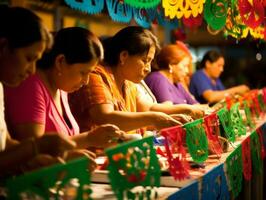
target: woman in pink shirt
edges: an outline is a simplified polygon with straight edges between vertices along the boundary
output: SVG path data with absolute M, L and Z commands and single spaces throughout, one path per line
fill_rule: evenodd
M 72 137 L 80 148 L 86 148 L 90 146 L 95 147 L 104 147 L 114 141 L 113 138 L 117 139 L 121 138 L 123 134 L 118 127 L 111 125 L 103 125 L 85 133 L 79 134 L 79 128 L 70 110 L 67 97 L 67 93 L 77 90 L 84 85 L 88 83 L 88 75 L 94 68 L 102 57 L 102 47 L 100 42 L 96 36 L 86 29 L 76 27 L 62 29 L 56 34 L 54 44 L 52 48 L 39 62 L 36 74 L 31 76 L 26 80 L 17 88 L 5 88 L 6 117 L 8 127 L 13 137 L 20 140 L 31 137 L 37 137 L 54 132 L 65 134 Z

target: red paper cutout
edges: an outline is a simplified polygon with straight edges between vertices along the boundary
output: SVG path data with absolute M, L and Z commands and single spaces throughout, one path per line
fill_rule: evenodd
M 261 128 L 258 128 L 256 131 L 259 137 L 260 142 L 261 146 L 261 153 L 262 159 L 264 159 L 266 155 L 266 152 L 264 147 L 263 138 L 263 130 L 262 132 Z
M 238 0 L 238 5 L 240 14 L 243 22 L 248 26 L 254 29 L 260 26 L 262 23 L 264 19 L 264 11 L 263 2 L 260 0 L 253 0 L 253 4 L 250 3 L 249 0 Z
M 202 14 L 197 15 L 199 16 L 194 17 L 192 16 L 188 18 L 183 17 L 182 20 L 185 26 L 189 28 L 196 28 L 200 26 L 202 24 L 203 18 Z
M 247 180 L 251 180 L 252 174 L 252 163 L 251 159 L 250 142 L 250 137 L 247 137 L 242 143 L 242 156 L 243 170 L 244 178 Z
M 183 145 L 185 140 L 186 134 L 185 130 L 181 127 L 178 126 L 174 127 L 168 128 L 161 130 L 161 135 L 165 137 L 165 149 L 167 154 L 167 158 L 169 163 L 169 170 L 170 174 L 174 177 L 175 180 L 180 180 L 184 179 L 189 176 L 189 168 L 190 170 L 189 164 L 186 159 L 186 150 Z
M 205 130 L 208 139 L 209 149 L 216 154 L 220 156 L 223 152 L 221 145 L 219 141 L 218 135 L 220 135 L 219 122 L 219 121 L 218 117 L 216 113 L 212 113 L 204 118 Z

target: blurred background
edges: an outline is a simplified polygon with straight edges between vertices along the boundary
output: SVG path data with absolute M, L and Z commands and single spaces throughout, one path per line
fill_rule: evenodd
M 266 86 L 266 49 L 265 40 L 254 39 L 248 35 L 245 39 L 237 39 L 230 36 L 226 36 L 222 31 L 217 31 L 209 30 L 208 26 L 204 20 L 201 25 L 197 27 L 188 28 L 179 21 L 178 20 L 175 28 L 164 27 L 155 23 L 151 25 L 150 29 L 156 34 L 162 45 L 175 42 L 176 40 L 180 40 L 186 43 L 191 51 L 193 56 L 194 70 L 197 67 L 197 63 L 201 60 L 202 56 L 207 50 L 214 49 L 220 50 L 225 56 L 225 64 L 224 71 L 221 77 L 222 80 L 227 87 L 244 83 L 248 85 L 252 88 L 261 88 Z M 0 4 L 7 4 L 15 6 L 21 6 L 29 8 L 38 14 L 44 21 L 49 30 L 54 32 L 63 27 L 78 26 L 85 27 L 91 30 L 99 37 L 106 37 L 112 35 L 122 28 L 129 25 L 137 25 L 133 18 L 129 23 L 123 23 L 112 20 L 107 11 L 106 5 L 101 13 L 95 14 L 89 14 L 72 8 L 63 0 L 0 0 Z M 81 3 L 86 0 L 75 0 Z M 96 1 L 98 0 L 91 0 L 92 3 Z M 123 4 L 123 0 L 119 2 Z

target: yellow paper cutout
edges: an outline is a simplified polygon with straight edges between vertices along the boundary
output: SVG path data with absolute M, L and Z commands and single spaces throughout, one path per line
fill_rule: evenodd
M 165 16 L 170 18 L 171 19 L 175 18 L 176 17 L 179 19 L 183 17 L 188 18 L 192 16 L 195 17 L 202 13 L 203 11 L 203 5 L 205 2 L 205 0 L 162 0 L 162 7 L 164 8 Z

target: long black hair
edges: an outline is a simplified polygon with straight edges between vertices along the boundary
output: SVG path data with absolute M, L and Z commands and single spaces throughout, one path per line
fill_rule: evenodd
M 207 60 L 208 61 L 212 63 L 216 62 L 219 58 L 223 58 L 224 57 L 222 53 L 214 50 L 209 50 L 211 51 L 206 52 L 201 61 L 199 65 L 200 70 L 201 69 L 205 68 Z

